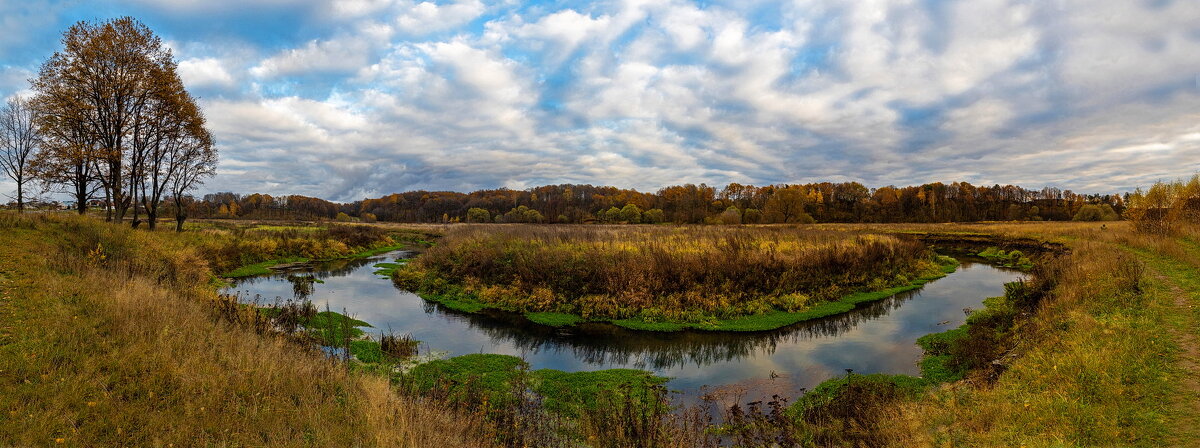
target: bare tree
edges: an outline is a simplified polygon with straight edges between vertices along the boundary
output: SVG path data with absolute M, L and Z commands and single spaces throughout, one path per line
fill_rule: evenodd
M 16 196 L 18 212 L 24 212 L 25 185 L 32 179 L 30 166 L 40 147 L 40 138 L 36 128 L 37 114 L 30 102 L 20 97 L 13 97 L 0 110 L 0 169 L 17 184 Z
M 156 103 L 155 133 L 145 155 L 145 174 L 140 181 L 143 204 L 147 212 L 150 229 L 155 228 L 162 196 L 169 190 L 176 201 L 177 230 L 182 230 L 182 224 L 186 217 L 181 206 L 182 196 L 189 190 L 199 185 L 203 178 L 213 174 L 216 162 L 216 153 L 212 146 L 212 138 L 205 126 L 204 116 L 192 97 L 188 94 L 177 76 L 172 76 L 164 79 L 164 84 Z
M 173 196 L 176 222 L 176 231 L 181 232 L 187 216 L 184 201 L 186 193 L 202 184 L 205 179 L 214 175 L 218 159 L 217 151 L 213 146 L 211 134 L 202 126 L 203 118 L 201 117 L 196 126 L 194 121 L 193 127 L 180 142 L 180 146 L 174 151 L 170 152 L 170 160 L 168 164 L 176 172 L 169 179 L 171 192 Z

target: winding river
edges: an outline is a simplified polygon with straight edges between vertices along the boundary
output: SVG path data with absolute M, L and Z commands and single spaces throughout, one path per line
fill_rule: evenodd
M 662 333 L 632 331 L 606 324 L 588 324 L 568 329 L 557 329 L 531 324 L 518 315 L 508 313 L 468 314 L 449 310 L 393 286 L 390 280 L 375 274 L 373 265 L 406 257 L 411 254 L 401 251 L 365 259 L 328 262 L 306 269 L 238 280 L 226 292 L 239 294 L 243 301 L 265 304 L 304 295 L 320 309 L 347 310 L 350 315 L 373 325 L 376 329 L 408 333 L 423 342 L 422 353 L 436 352 L 449 356 L 477 353 L 509 354 L 524 358 L 534 369 L 549 368 L 570 371 L 627 368 L 645 369 L 672 378 L 667 387 L 680 392 L 683 399 L 707 393 L 723 402 L 765 398 L 775 394 L 791 397 L 849 369 L 857 373 L 920 374 L 917 364 L 923 352 L 914 343 L 919 336 L 956 327 L 965 321 L 964 309 L 981 307 L 984 298 L 1003 294 L 1003 284 L 1020 278 L 1021 273 L 965 258 L 957 271 L 916 290 L 871 303 L 846 314 L 802 323 L 774 331 L 751 333 L 676 332 Z M 289 276 L 313 276 L 322 281 L 296 287 Z

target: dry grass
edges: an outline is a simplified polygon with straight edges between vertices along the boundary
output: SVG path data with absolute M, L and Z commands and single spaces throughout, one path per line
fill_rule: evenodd
M 1185 250 L 1184 238 L 1156 238 L 1134 232 L 1125 223 L 1044 223 L 922 226 L 892 226 L 902 231 L 982 232 L 1017 238 L 1031 238 L 1064 242 L 1073 250 L 1048 301 L 1019 324 L 1009 343 L 1012 349 L 1002 360 L 1004 371 L 993 381 L 972 380 L 946 386 L 911 402 L 900 404 L 886 414 L 882 438 L 894 446 L 1132 446 L 1193 445 L 1195 414 L 1195 392 L 1185 390 L 1183 379 L 1198 372 L 1185 372 L 1180 363 L 1180 331 L 1196 323 L 1195 311 L 1181 310 L 1166 286 L 1177 281 L 1193 282 L 1192 298 L 1200 292 L 1200 252 Z M 1191 271 L 1166 272 L 1179 264 L 1193 266 Z
M 214 318 L 202 303 L 215 292 L 203 286 L 208 272 L 193 252 L 174 242 L 81 218 L 50 217 L 21 218 L 0 215 L 0 272 L 2 277 L 0 307 L 0 413 L 0 444 L 23 446 L 61 443 L 90 446 L 481 446 L 478 422 L 421 399 L 396 395 L 385 377 L 349 371 L 319 353 L 283 337 L 265 336 Z M 101 249 L 81 250 L 91 245 L 89 238 L 96 238 Z
M 922 276 L 940 272 L 929 251 L 916 240 L 859 232 L 809 230 L 790 227 L 734 227 L 532 226 L 463 226 L 450 229 L 442 240 L 397 276 L 416 279 L 411 284 L 459 284 L 484 302 L 519 311 L 573 313 L 588 318 L 617 318 L 640 317 L 649 320 L 685 321 L 762 314 L 776 310 L 796 311 L 861 290 L 879 290 L 907 284 Z

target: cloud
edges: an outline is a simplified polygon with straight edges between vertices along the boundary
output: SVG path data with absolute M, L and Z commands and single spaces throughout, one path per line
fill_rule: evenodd
M 311 40 L 301 47 L 286 50 L 264 60 L 250 70 L 251 74 L 263 78 L 297 75 L 335 73 L 339 72 L 350 73 L 367 64 L 371 47 L 366 40 L 351 36 L 345 36 L 340 38 L 325 40 Z
M 227 87 L 233 85 L 235 79 L 225 68 L 222 62 L 215 58 L 195 58 L 179 61 L 178 70 L 179 74 L 187 87 L 199 87 L 214 86 Z
M 526 4 L 506 1 L 347 0 L 297 4 L 284 0 L 152 2 L 105 2 L 182 19 L 147 21 L 176 48 L 187 86 L 211 93 L 203 103 L 223 155 L 217 184 L 222 189 L 306 194 L 345 200 L 409 189 L 467 189 L 569 182 L 617 185 L 652 190 L 675 183 L 767 183 L 848 180 L 878 185 L 964 180 L 982 184 L 1055 185 L 1082 191 L 1114 192 L 1200 170 L 1200 29 L 1200 3 L 1179 1 L 1125 2 L 986 0 L 964 3 L 911 0 L 715 2 L 618 0 Z M 9 95 L 36 66 L 23 60 L 0 58 L 0 94 Z M 0 38 L 0 55 L 34 52 L 33 39 L 10 39 Z M 60 25 L 105 9 L 85 6 L 57 12 Z M 273 10 L 295 22 L 254 29 L 258 17 Z

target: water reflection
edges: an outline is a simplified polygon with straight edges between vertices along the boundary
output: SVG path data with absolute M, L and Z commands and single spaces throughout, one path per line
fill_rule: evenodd
M 780 345 L 795 344 L 808 339 L 839 336 L 862 322 L 882 317 L 920 294 L 918 289 L 885 299 L 841 315 L 805 322 L 773 331 L 745 333 L 726 333 L 691 331 L 672 333 L 655 333 L 634 331 L 608 324 L 591 323 L 568 329 L 557 329 L 533 324 L 517 314 L 493 311 L 481 315 L 459 312 L 434 303 L 427 303 L 425 311 L 464 318 L 469 328 L 482 332 L 494 341 L 507 343 L 526 353 L 569 351 L 571 355 L 587 364 L 601 365 L 620 364 L 655 370 L 705 366 L 717 362 L 728 362 L 751 356 L 771 356 Z
M 377 326 L 411 334 L 430 348 L 454 355 L 473 353 L 498 353 L 522 356 L 535 368 L 552 368 L 570 371 L 615 368 L 647 369 L 673 378 L 671 387 L 695 393 L 704 385 L 739 384 L 786 394 L 814 385 L 849 368 L 861 373 L 877 372 L 915 374 L 921 353 L 915 342 L 919 336 L 960 325 L 965 317 L 962 308 L 978 308 L 985 297 L 1003 294 L 1003 283 L 1016 279 L 1020 273 L 966 260 L 957 273 L 914 290 L 864 306 L 849 313 L 798 324 L 774 331 L 751 333 L 719 333 L 691 331 L 666 333 L 632 331 L 606 324 L 588 324 L 568 329 L 556 329 L 533 324 L 516 314 L 494 311 L 482 314 L 469 314 L 450 310 L 393 287 L 391 282 L 374 274 L 373 264 L 407 256 L 404 252 L 365 259 L 339 261 L 263 277 L 244 279 L 231 288 L 246 297 L 308 297 L 319 308 L 348 309 L 353 316 Z

